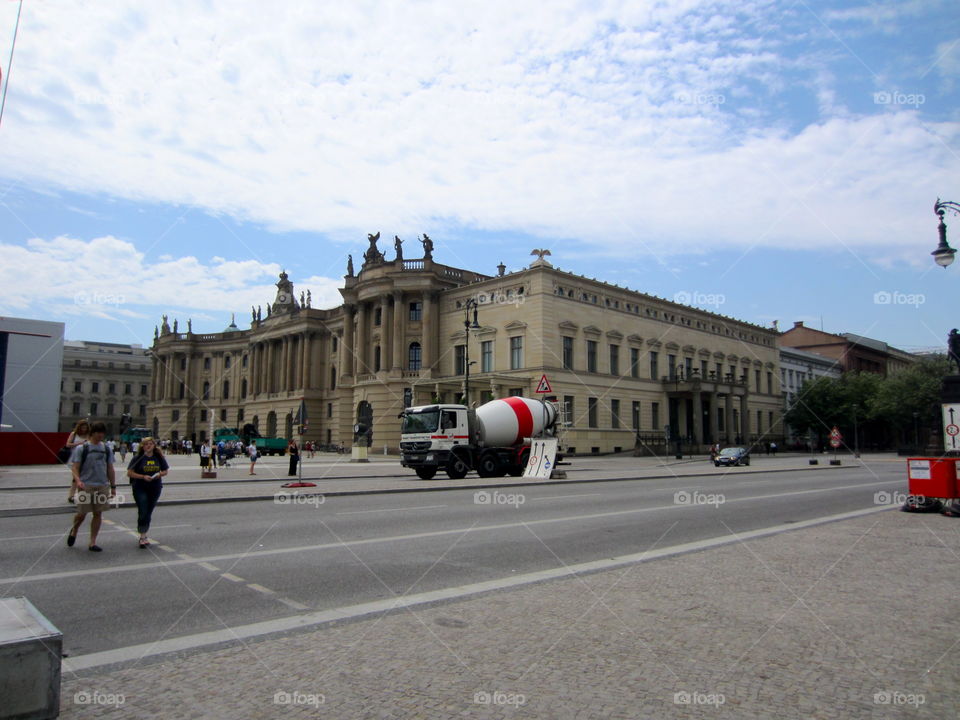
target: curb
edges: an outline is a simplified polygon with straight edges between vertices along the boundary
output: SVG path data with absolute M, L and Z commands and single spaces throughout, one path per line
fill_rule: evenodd
M 569 485 L 589 483 L 616 482 L 685 478 L 715 477 L 716 473 L 701 473 L 679 476 L 672 474 L 626 478 L 598 478 L 575 480 L 544 480 L 491 484 L 475 484 L 459 486 L 443 485 L 429 487 L 340 490 L 325 492 L 301 492 L 287 494 L 308 497 L 331 497 L 464 490 L 477 490 L 537 486 Z M 278 493 L 271 495 L 205 498 L 159 501 L 158 506 L 194 505 L 236 502 L 272 501 Z M 50 506 L 34 508 L 17 508 L 0 510 L 0 518 L 58 514 L 75 514 L 74 506 Z M 853 469 L 856 465 L 836 466 L 807 466 L 757 471 L 748 471 L 741 474 L 778 473 L 817 470 L 832 470 Z M 132 502 L 118 504 L 115 508 L 135 508 L 136 504 Z M 302 478 L 306 480 L 315 478 Z

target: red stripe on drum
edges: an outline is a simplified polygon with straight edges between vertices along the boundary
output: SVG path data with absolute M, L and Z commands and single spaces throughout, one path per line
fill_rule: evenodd
M 514 396 L 503 399 L 513 410 L 516 416 L 518 424 L 517 436 L 514 441 L 514 444 L 521 442 L 523 438 L 532 436 L 534 423 L 533 416 L 529 407 L 522 397 Z

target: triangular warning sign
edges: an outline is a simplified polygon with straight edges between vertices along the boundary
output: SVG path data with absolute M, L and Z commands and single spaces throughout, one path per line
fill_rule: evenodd
M 552 389 L 545 373 L 541 378 L 535 393 L 540 394 L 552 393 Z

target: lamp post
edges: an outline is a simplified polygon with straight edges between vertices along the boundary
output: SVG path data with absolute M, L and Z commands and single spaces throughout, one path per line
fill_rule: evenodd
M 464 306 L 465 316 L 464 324 L 465 332 L 465 346 L 464 369 L 465 374 L 464 389 L 464 405 L 469 408 L 469 376 L 470 370 L 469 347 L 469 333 L 471 329 L 481 329 L 477 321 L 478 303 L 476 298 L 468 298 Z M 473 318 L 471 324 L 470 315 L 471 308 L 473 311 Z
M 934 206 L 934 212 L 939 218 L 938 228 L 939 238 L 939 242 L 938 246 L 931 254 L 938 265 L 945 268 L 953 263 L 956 250 L 950 247 L 946 239 L 946 230 L 947 226 L 944 222 L 945 211 L 948 209 L 956 214 L 960 214 L 960 204 L 950 201 L 942 201 L 938 198 Z

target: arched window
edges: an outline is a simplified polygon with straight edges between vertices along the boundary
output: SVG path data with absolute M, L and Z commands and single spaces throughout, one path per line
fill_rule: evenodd
M 418 342 L 410 343 L 408 355 L 408 370 L 421 370 L 421 346 Z

